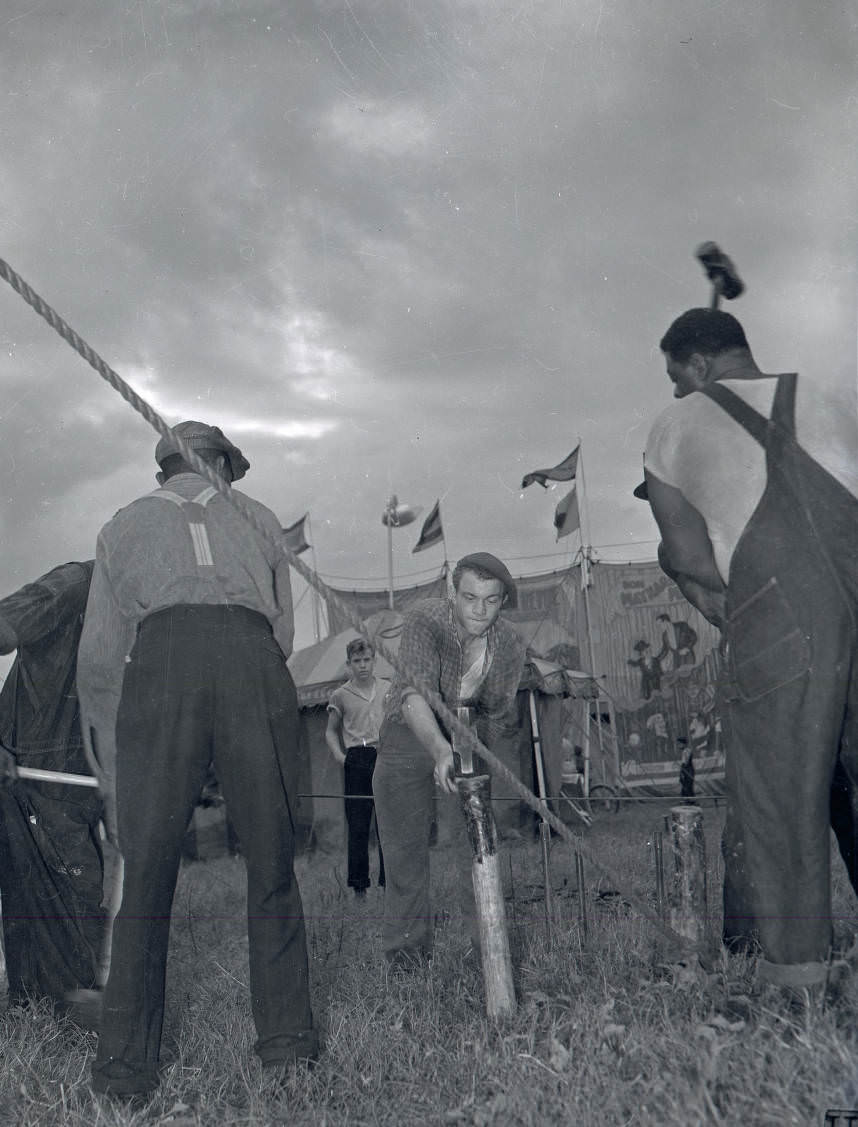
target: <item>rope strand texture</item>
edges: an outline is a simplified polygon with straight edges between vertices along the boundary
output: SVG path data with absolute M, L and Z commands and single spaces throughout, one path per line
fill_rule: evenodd
M 321 596 L 330 601 L 359 634 L 366 638 L 445 721 L 448 727 L 487 762 L 497 776 L 503 779 L 530 809 L 551 826 L 560 837 L 572 845 L 596 870 L 609 880 L 622 896 L 657 933 L 684 952 L 695 950 L 687 940 L 676 932 L 657 915 L 642 897 L 623 888 L 622 883 L 568 827 L 487 748 L 478 739 L 473 730 L 462 723 L 447 707 L 440 694 L 424 682 L 416 671 L 408 669 L 380 638 L 372 639 L 355 612 L 288 548 L 283 539 L 275 539 L 227 482 L 202 460 L 148 403 L 78 335 L 58 313 L 44 301 L 4 259 L 0 258 L 0 276 L 132 407 L 163 437 L 169 439 L 179 450 L 185 460 L 239 511 L 258 535 L 285 555 L 289 563 Z

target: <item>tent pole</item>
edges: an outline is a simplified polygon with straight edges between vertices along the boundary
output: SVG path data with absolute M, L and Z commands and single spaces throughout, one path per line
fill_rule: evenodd
M 596 708 L 598 745 L 601 761 L 604 762 L 604 753 L 601 717 L 601 694 L 596 672 L 593 646 L 589 595 L 591 556 L 591 546 L 589 542 L 589 520 L 587 510 L 582 441 L 579 437 L 579 455 L 578 464 L 580 480 L 580 494 L 579 503 L 581 547 L 582 588 L 588 649 L 589 670 L 597 686 Z M 589 797 L 589 741 L 585 760 L 584 787 L 585 797 Z
M 313 622 L 314 624 L 314 637 L 317 644 L 320 640 L 321 636 L 320 625 L 320 608 L 319 603 L 320 597 L 314 586 L 312 590 Z M 318 574 L 314 543 L 311 542 L 311 549 L 314 573 Z M 309 533 L 311 537 L 311 541 L 313 540 L 310 522 L 310 516 L 308 511 L 306 518 Z
M 542 852 L 547 937 L 550 945 L 553 939 L 553 892 L 550 868 L 550 840 L 551 828 L 543 816 L 540 825 Z M 539 727 L 534 692 L 531 688 L 528 693 L 534 753 L 537 775 L 538 797 L 546 803 L 546 787 L 541 737 Z
M 588 592 L 589 584 L 589 561 L 587 556 L 588 548 L 582 548 L 582 576 L 585 622 L 588 645 L 588 657 L 590 670 L 596 689 L 596 729 L 600 758 L 604 763 L 604 756 L 603 735 L 601 717 L 601 691 L 595 671 L 595 663 L 592 636 L 590 605 Z M 589 797 L 589 737 L 585 762 L 584 793 Z
M 394 609 L 394 590 L 393 567 L 393 540 L 392 533 L 393 519 L 396 502 L 395 496 L 391 496 L 387 504 L 387 519 L 386 523 L 387 529 L 388 580 L 388 609 Z

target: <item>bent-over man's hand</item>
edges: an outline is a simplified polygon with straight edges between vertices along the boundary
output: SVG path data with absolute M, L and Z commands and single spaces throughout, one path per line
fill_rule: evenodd
M 7 748 L 0 743 L 0 787 L 8 786 L 18 779 L 17 763 L 15 755 Z
M 705 587 L 686 576 L 680 574 L 676 580 L 677 584 L 685 597 L 709 622 L 720 630 L 724 630 L 726 623 L 726 591 L 714 591 Z
M 455 767 L 452 747 L 447 743 L 445 750 L 436 756 L 436 763 L 433 775 L 435 783 L 443 793 L 458 794 L 458 789 L 455 777 Z

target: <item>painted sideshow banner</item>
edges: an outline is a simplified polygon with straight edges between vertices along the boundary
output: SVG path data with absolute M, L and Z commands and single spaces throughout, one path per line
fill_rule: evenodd
M 580 570 L 577 566 L 546 574 L 516 578 L 517 609 L 503 611 L 504 615 L 515 627 L 533 654 L 573 670 L 581 669 L 577 605 L 580 588 Z
M 675 584 L 665 576 L 656 562 L 624 565 L 596 564 L 591 568 L 592 584 L 588 591 L 594 664 L 593 672 L 614 706 L 615 735 L 621 778 L 630 788 L 679 791 L 680 765 L 691 756 L 696 794 L 722 790 L 724 762 L 720 720 L 716 708 L 716 683 L 720 665 L 720 634 L 684 598 Z
M 387 588 L 348 590 L 329 587 L 362 621 L 389 607 L 389 592 Z M 417 603 L 425 599 L 443 597 L 446 591 L 446 580 L 442 575 L 430 581 L 416 586 L 395 589 L 394 593 L 396 610 L 404 614 Z M 326 605 L 330 634 L 337 634 L 352 626 L 351 621 L 328 599 Z
M 518 605 L 515 610 L 504 611 L 504 615 L 515 627 L 533 653 L 571 669 L 580 669 L 579 632 L 576 610 L 580 591 L 580 570 L 577 566 L 546 574 L 516 578 Z M 332 589 L 363 621 L 388 607 L 389 594 L 386 588 L 355 590 Z M 394 590 L 395 609 L 404 614 L 422 599 L 442 597 L 446 590 L 446 581 L 442 576 L 421 585 Z M 329 599 L 326 603 L 330 633 L 337 633 L 348 628 L 352 624 Z

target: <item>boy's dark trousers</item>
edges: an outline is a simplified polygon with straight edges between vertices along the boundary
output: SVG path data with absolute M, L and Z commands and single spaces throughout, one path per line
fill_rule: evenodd
M 373 799 L 354 796 L 372 796 L 372 781 L 376 758 L 376 749 L 370 746 L 359 745 L 347 748 L 344 769 L 345 812 L 348 829 L 348 886 L 359 892 L 364 891 L 370 886 L 369 867 L 369 838 L 374 805 Z M 379 871 L 378 884 L 381 888 L 385 883 L 383 855 L 379 841 Z

